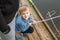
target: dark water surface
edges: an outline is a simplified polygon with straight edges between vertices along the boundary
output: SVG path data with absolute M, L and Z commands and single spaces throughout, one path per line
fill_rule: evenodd
M 49 16 L 48 12 L 51 13 L 49 14 L 53 16 L 51 17 L 54 17 L 60 15 L 60 0 L 33 0 L 34 3 L 38 9 L 41 13 L 42 15 L 45 19 L 49 18 Z M 60 40 L 60 36 L 56 30 L 52 22 L 53 21 L 47 21 L 47 22 L 54 33 L 58 38 Z M 57 28 L 60 34 L 60 18 L 57 18 L 53 20 L 55 24 L 55 25 Z

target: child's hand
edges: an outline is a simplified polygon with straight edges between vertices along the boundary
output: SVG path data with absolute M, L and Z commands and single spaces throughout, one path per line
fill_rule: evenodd
M 32 24 L 33 23 L 29 23 L 30 27 Z
M 36 24 L 37 24 L 37 21 L 32 21 L 34 22 L 29 23 L 29 25 Z
M 32 24 L 37 24 L 37 21 L 33 21 Z

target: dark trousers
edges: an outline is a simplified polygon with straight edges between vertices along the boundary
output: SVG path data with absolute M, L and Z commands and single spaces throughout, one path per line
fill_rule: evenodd
M 10 27 L 8 26 L 2 13 L 0 9 L 0 31 L 3 32 L 8 31 L 6 30 L 10 31 Z
M 33 33 L 34 29 L 33 27 L 29 26 L 29 28 L 24 32 L 20 32 L 23 33 Z
M 4 33 L 8 31 L 10 31 L 10 27 L 6 24 L 9 24 L 11 22 L 15 15 L 17 10 L 18 10 L 19 6 L 19 0 L 0 0 L 0 31 Z

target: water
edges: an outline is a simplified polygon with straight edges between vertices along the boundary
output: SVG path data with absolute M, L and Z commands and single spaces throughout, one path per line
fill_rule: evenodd
M 60 15 L 60 0 L 33 0 L 34 3 L 37 7 L 40 12 L 44 18 L 45 19 L 49 19 L 47 18 L 54 17 Z M 52 30 L 55 34 L 58 38 L 60 40 L 60 36 L 59 34 L 60 32 L 60 18 L 55 18 L 57 19 L 53 19 L 54 24 L 53 22 L 52 24 L 52 21 L 47 21 L 48 24 Z M 58 34 L 55 28 L 54 25 L 56 26 L 59 32 Z M 58 36 L 56 35 L 59 35 L 59 36 Z

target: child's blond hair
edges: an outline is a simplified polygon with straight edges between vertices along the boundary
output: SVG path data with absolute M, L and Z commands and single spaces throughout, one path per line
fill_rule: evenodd
M 29 6 L 28 5 L 24 5 L 20 7 L 19 10 L 20 15 L 22 11 L 23 12 L 29 10 Z

